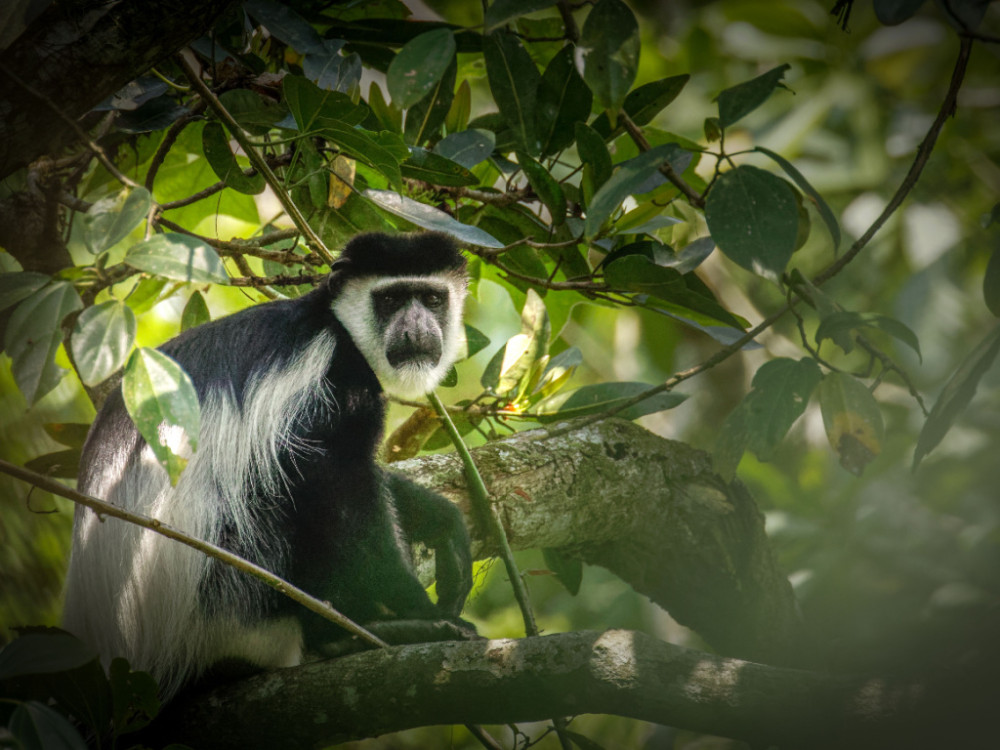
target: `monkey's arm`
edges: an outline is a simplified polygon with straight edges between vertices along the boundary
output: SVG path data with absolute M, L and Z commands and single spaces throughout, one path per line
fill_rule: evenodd
M 472 585 L 472 565 L 469 536 L 461 512 L 444 497 L 413 482 L 398 474 L 385 472 L 386 482 L 396 507 L 400 524 L 410 542 L 421 542 L 434 550 L 438 599 L 438 608 L 448 617 L 458 617 Z

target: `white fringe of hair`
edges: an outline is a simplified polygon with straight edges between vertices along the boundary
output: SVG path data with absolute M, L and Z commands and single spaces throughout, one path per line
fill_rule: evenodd
M 333 303 L 334 313 L 350 334 L 352 339 L 375 373 L 383 388 L 389 394 L 405 399 L 419 398 L 427 394 L 438 385 L 464 350 L 465 335 L 463 321 L 463 310 L 467 287 L 466 279 L 444 275 L 413 275 L 415 276 L 365 277 L 349 280 Z M 408 365 L 398 368 L 391 366 L 385 355 L 385 342 L 377 328 L 372 292 L 402 281 L 420 283 L 432 288 L 448 292 L 448 305 L 445 329 L 442 333 L 443 350 L 439 362 L 434 366 Z
M 92 510 L 79 508 L 67 587 L 64 621 L 66 628 L 96 648 L 106 662 L 116 656 L 125 656 L 133 668 L 148 671 L 159 681 L 163 699 L 167 699 L 205 666 L 225 657 L 244 658 L 262 666 L 292 666 L 301 660 L 302 632 L 295 618 L 258 622 L 260 614 L 253 611 L 254 599 L 245 590 L 225 592 L 221 609 L 207 615 L 198 599 L 198 591 L 209 569 L 209 559 L 193 549 L 155 533 L 115 519 L 100 520 Z M 300 455 L 320 449 L 291 434 L 297 422 L 318 410 L 336 409 L 335 397 L 322 384 L 336 346 L 332 333 L 322 332 L 282 370 L 269 372 L 248 382 L 241 411 L 232 394 L 221 388 L 209 390 L 202 406 L 202 424 L 198 448 L 175 488 L 145 443 L 137 455 L 119 455 L 80 490 L 130 510 L 147 514 L 192 536 L 217 543 L 226 524 L 233 524 L 240 539 L 263 550 L 274 545 L 254 523 L 250 499 L 278 495 L 287 481 L 278 457 L 285 451 Z M 165 435 L 172 442 L 184 443 L 183 435 Z

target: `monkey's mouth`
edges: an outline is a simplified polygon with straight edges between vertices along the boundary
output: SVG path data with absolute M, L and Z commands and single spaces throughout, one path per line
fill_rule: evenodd
M 403 343 L 398 345 L 389 347 L 386 352 L 386 357 L 390 365 L 395 369 L 413 368 L 418 369 L 427 369 L 435 367 L 439 363 L 441 356 L 441 348 L 439 344 L 435 346 L 418 346 L 408 343 Z

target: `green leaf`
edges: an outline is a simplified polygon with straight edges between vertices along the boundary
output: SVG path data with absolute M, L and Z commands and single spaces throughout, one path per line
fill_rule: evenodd
M 876 328 L 903 342 L 912 349 L 922 358 L 918 339 L 915 333 L 901 322 L 890 317 L 878 314 L 865 314 L 849 311 L 836 311 L 824 317 L 817 328 L 815 338 L 818 345 L 824 338 L 831 338 L 843 348 L 844 342 L 851 345 L 843 351 L 850 352 L 853 345 L 848 332 L 863 327 Z
M 444 212 L 392 191 L 368 189 L 363 194 L 383 209 L 412 223 L 425 229 L 444 232 L 456 238 L 459 242 L 486 248 L 501 249 L 503 244 L 479 228 L 459 222 Z
M 666 299 L 672 299 L 672 294 L 677 294 L 683 291 L 685 287 L 680 273 L 674 269 L 660 266 L 642 254 L 631 253 L 613 260 L 605 268 L 605 282 L 614 289 L 643 293 Z
M 780 85 L 785 73 L 791 66 L 786 63 L 771 70 L 749 81 L 744 82 L 721 92 L 718 97 L 719 121 L 722 128 L 729 127 L 761 105 L 773 92 Z
M 914 454 L 913 469 L 916 470 L 924 456 L 928 454 L 941 440 L 961 413 L 968 405 L 974 396 L 981 379 L 990 368 L 1000 351 L 1000 325 L 998 325 L 975 347 L 959 366 L 946 384 L 934 405 L 920 434 Z
M 127 237 L 129 233 L 147 217 L 152 203 L 152 197 L 144 187 L 125 187 L 115 195 L 95 202 L 83 217 L 83 239 L 89 250 L 96 255 L 111 247 Z
M 211 317 L 204 295 L 199 291 L 194 291 L 189 298 L 182 312 L 180 324 L 181 332 L 210 321 Z
M 582 561 L 578 558 L 565 556 L 560 550 L 553 548 L 542 548 L 544 563 L 554 574 L 556 578 L 567 590 L 571 595 L 575 596 L 579 593 L 583 572 Z
M 300 53 L 322 53 L 324 49 L 322 40 L 308 21 L 286 5 L 268 0 L 245 0 L 243 8 L 275 37 Z
M 451 133 L 435 145 L 434 152 L 468 169 L 472 168 L 489 157 L 495 146 L 495 136 L 491 131 L 480 129 L 470 129 Z
M 768 156 L 777 162 L 798 187 L 811 199 L 830 233 L 835 253 L 839 248 L 841 237 L 840 229 L 836 218 L 828 205 L 821 196 L 798 170 L 791 163 L 775 152 L 758 145 L 755 150 Z
M 382 128 L 398 134 L 402 132 L 402 113 L 399 108 L 387 103 L 380 87 L 376 82 L 372 81 L 369 88 L 369 94 L 367 102 Z
M 0 310 L 5 309 L 29 297 L 51 281 L 51 277 L 43 274 L 31 272 L 11 272 L 0 274 Z
M 379 171 L 388 178 L 392 185 L 401 185 L 400 159 L 388 148 L 383 144 L 391 138 L 399 138 L 388 132 L 379 135 L 385 137 L 385 141 L 377 140 L 370 133 L 343 122 L 323 117 L 315 119 L 316 133 L 341 147 L 353 157 Z
M 742 165 L 721 175 L 709 193 L 706 201 L 705 216 L 712 238 L 723 253 L 734 262 L 750 271 L 774 280 L 780 277 L 793 253 L 798 232 L 799 220 L 795 195 L 791 187 L 783 180 L 761 169 L 747 165 Z
M 228 276 L 221 260 L 215 250 L 197 238 L 178 233 L 156 235 L 131 247 L 125 257 L 125 263 L 141 271 L 175 280 L 202 283 L 228 284 Z
M 285 107 L 254 92 L 247 89 L 232 89 L 222 93 L 218 98 L 225 108 L 233 117 L 242 129 L 253 135 L 260 136 L 265 135 L 281 120 L 288 114 Z
M 611 382 L 585 386 L 571 391 L 558 393 L 540 402 L 532 410 L 539 418 L 540 422 L 547 423 L 575 418 L 603 412 L 621 405 L 628 400 L 654 387 L 648 384 L 639 382 Z M 619 412 L 616 417 L 632 420 L 650 414 L 676 407 L 686 399 L 687 395 L 663 391 Z
M 12 312 L 7 324 L 4 342 L 5 350 L 12 360 L 12 373 L 16 383 L 30 405 L 57 386 L 65 371 L 54 363 L 54 357 L 63 338 L 61 325 L 64 318 L 71 313 L 82 308 L 83 303 L 72 284 L 64 281 L 56 281 L 40 289 L 22 301 Z
M 141 435 L 149 445 L 160 464 L 167 470 L 172 486 L 176 484 L 188 461 L 197 447 L 200 428 L 200 409 L 197 394 L 190 378 L 180 365 L 167 355 L 154 349 L 142 347 L 133 352 L 126 366 L 122 383 L 122 392 L 126 408 Z
M 407 42 L 397 54 L 388 68 L 386 79 L 388 90 L 394 104 L 402 108 L 411 107 L 433 90 L 454 58 L 456 47 L 453 33 L 448 28 L 439 28 L 419 35 Z
M 582 352 L 575 346 L 567 349 L 550 359 L 533 391 L 533 395 L 537 394 L 541 398 L 545 398 L 561 388 L 568 380 L 576 369 L 583 361 Z
M 77 318 L 70 341 L 78 374 L 86 385 L 93 386 L 102 382 L 122 367 L 135 340 L 137 323 L 134 313 L 123 301 L 111 300 L 86 309 Z
M 761 460 L 767 461 L 792 425 L 805 410 L 811 394 L 823 376 L 816 362 L 810 358 L 804 358 L 798 361 L 786 358 L 779 358 L 768 362 L 760 367 L 753 378 L 751 391 L 744 400 L 743 405 L 748 446 Z
M 77 479 L 81 455 L 81 451 L 78 447 L 64 450 L 39 456 L 27 461 L 24 465 L 26 469 L 36 472 L 51 478 Z
M 640 50 L 640 41 L 638 24 L 631 10 L 620 0 L 599 0 L 585 20 L 576 49 L 576 65 L 582 76 L 604 109 L 616 111 L 620 108 L 636 76 Z
M 441 78 L 427 95 L 407 110 L 404 131 L 407 144 L 420 145 L 435 138 L 447 116 L 454 98 L 454 91 L 457 74 L 457 63 L 454 59 Z
M 642 126 L 646 125 L 678 96 L 690 78 L 689 73 L 666 78 L 640 86 L 628 94 L 624 103 L 624 108 L 636 125 Z
M 584 193 L 587 205 L 590 206 L 594 195 L 607 181 L 611 177 L 613 168 L 611 157 L 602 137 L 592 128 L 581 122 L 577 122 L 574 131 L 580 160 L 584 167 Z
M 147 725 L 160 712 L 161 704 L 157 694 L 158 687 L 151 675 L 145 672 L 131 670 L 127 661 L 120 657 L 112 660 L 109 669 L 109 678 L 111 690 L 114 724 L 119 734 L 136 731 Z
M 228 134 L 221 123 L 214 121 L 206 123 L 202 131 L 203 151 L 207 161 L 216 175 L 226 186 L 244 194 L 253 195 L 263 192 L 265 185 L 264 176 L 258 173 L 248 175 L 243 172 L 230 148 Z
M 567 45 L 558 51 L 549 63 L 540 80 L 537 98 L 538 104 L 536 127 L 543 155 L 554 154 L 571 144 L 575 136 L 574 125 L 585 123 L 590 114 L 593 96 L 590 89 L 577 72 L 573 58 L 573 46 Z
M 19 702 L 10 715 L 7 728 L 21 750 L 87 750 L 87 746 L 80 734 L 67 719 L 51 707 L 36 701 Z
M 996 249 L 992 254 L 985 270 L 983 282 L 983 294 L 985 302 L 988 308 L 996 317 L 1000 317 L 1000 249 Z
M 530 185 L 543 204 L 549 209 L 553 226 L 558 226 L 564 223 L 567 210 L 567 203 L 559 183 L 551 176 L 546 168 L 523 152 L 517 152 L 518 162 L 528 179 Z
M 490 339 L 483 333 L 472 326 L 465 324 L 466 346 L 466 352 L 463 359 L 470 358 L 489 345 Z
M 35 633 L 26 633 L 6 644 L 0 652 L 0 682 L 22 676 L 66 672 L 77 668 L 97 659 L 97 653 L 71 634 L 53 629 Z
M 47 435 L 55 441 L 63 445 L 73 448 L 82 448 L 90 428 L 90 424 L 84 423 L 43 423 L 43 427 Z
M 318 126 L 317 122 L 320 118 L 339 122 L 347 126 L 354 126 L 364 121 L 369 111 L 365 106 L 356 104 L 349 96 L 341 92 L 329 91 L 320 88 L 314 83 L 301 76 L 287 74 L 282 80 L 282 89 L 285 100 L 301 132 L 311 132 Z
M 445 157 L 418 147 L 411 147 L 410 152 L 410 157 L 400 165 L 401 175 L 406 178 L 422 180 L 433 185 L 452 186 L 466 186 L 478 184 L 478 179 L 469 170 L 457 163 Z
M 509 396 L 515 398 L 525 392 L 529 384 L 529 376 L 544 356 L 548 348 L 551 332 L 551 326 L 544 303 L 535 290 L 529 288 L 521 314 L 521 332 L 507 341 L 487 366 L 481 378 L 482 386 L 500 396 Z
M 534 157 L 540 153 L 541 145 L 536 131 L 537 97 L 541 77 L 534 63 L 516 36 L 505 31 L 496 31 L 483 38 L 483 52 L 490 88 L 500 113 L 514 133 L 522 149 Z
M 445 127 L 450 134 L 456 134 L 467 129 L 471 112 L 471 88 L 468 79 L 463 79 L 455 92 L 452 102 L 445 119 Z
M 653 148 L 622 164 L 595 194 L 588 208 L 584 234 L 589 238 L 596 236 L 604 223 L 620 205 L 624 199 L 639 189 L 654 174 L 658 172 L 661 165 L 680 150 L 675 144 L 664 144 Z
M 881 451 L 884 434 L 884 425 L 879 407 L 868 388 L 854 377 L 846 373 L 830 372 L 825 375 L 817 390 L 828 441 L 838 454 L 842 467 L 859 476 L 864 469 Z
M 555 0 L 494 0 L 484 14 L 484 33 L 488 34 L 500 27 L 520 17 L 555 4 Z

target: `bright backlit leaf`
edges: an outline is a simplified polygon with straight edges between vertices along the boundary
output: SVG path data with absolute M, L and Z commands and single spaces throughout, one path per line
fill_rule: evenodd
M 142 271 L 180 281 L 204 283 L 228 284 L 228 276 L 221 260 L 215 250 L 198 238 L 178 233 L 156 235 L 131 247 L 125 257 L 126 264 Z
M 884 425 L 879 407 L 869 389 L 856 378 L 846 373 L 830 372 L 825 375 L 817 390 L 825 428 L 830 444 L 838 454 L 842 467 L 859 476 L 866 466 L 881 452 L 884 435 Z
M 126 366 L 122 383 L 122 392 L 126 408 L 138 430 L 170 477 L 171 484 L 176 484 L 188 461 L 197 449 L 200 426 L 200 409 L 197 394 L 190 378 L 176 361 L 158 350 L 142 347 L 133 352 Z
M 85 309 L 77 318 L 70 341 L 78 374 L 84 383 L 91 386 L 101 383 L 123 366 L 135 339 L 137 323 L 134 313 L 125 303 L 118 300 L 111 300 Z

